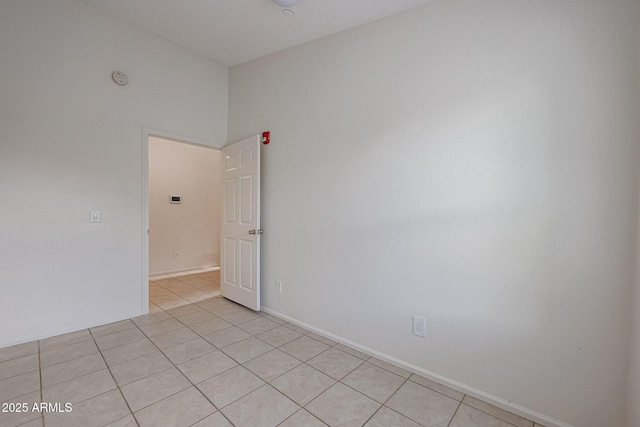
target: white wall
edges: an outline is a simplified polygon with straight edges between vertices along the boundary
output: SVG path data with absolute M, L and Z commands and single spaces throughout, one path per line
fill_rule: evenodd
M 188 270 L 195 268 L 219 266 L 221 182 L 220 159 L 220 150 L 213 149 L 154 137 L 149 137 L 149 144 L 149 271 L 149 275 Z M 182 197 L 182 204 L 170 204 L 170 195 L 178 195 Z M 175 251 L 180 253 L 178 259 L 174 255 Z
M 629 401 L 629 427 L 635 427 L 640 425 L 640 337 L 640 286 L 636 280 L 636 286 L 634 302 L 634 315 L 635 319 L 633 328 L 631 356 L 631 362 L 629 394 L 628 403 Z
M 638 9 L 633 0 L 540 1 L 510 0 L 441 0 L 390 18 L 243 64 L 230 69 L 229 141 L 265 130 L 272 131 L 272 144 L 263 148 L 263 302 L 268 308 L 361 345 L 555 419 L 580 427 L 626 426 L 634 241 L 633 232 L 637 161 Z M 410 335 L 411 314 L 427 318 L 427 340 Z M 283 294 L 274 294 L 273 281 L 283 280 Z
M 640 177 L 639 175 L 638 190 L 636 201 L 636 226 L 635 231 L 636 239 L 636 267 L 635 286 L 632 310 L 633 314 L 633 323 L 631 341 L 629 387 L 628 405 L 629 413 L 629 421 L 628 426 L 633 427 L 640 426 L 640 214 Z M 640 71 L 638 74 L 638 91 L 640 94 Z M 636 138 L 640 141 L 640 135 Z M 640 16 L 636 17 L 640 20 Z M 638 47 L 640 51 L 640 43 Z M 640 41 L 640 36 L 637 37 Z
M 0 4 L 0 186 L 2 236 L 0 240 L 0 346 L 78 329 L 140 314 L 147 302 L 143 301 L 142 224 L 142 189 L 143 126 L 223 144 L 226 140 L 227 100 L 227 70 L 147 33 L 130 28 L 127 24 L 78 0 L 3 0 Z M 128 73 L 131 82 L 125 87 L 116 86 L 110 78 L 114 69 Z M 89 224 L 89 209 L 101 209 L 102 223 Z

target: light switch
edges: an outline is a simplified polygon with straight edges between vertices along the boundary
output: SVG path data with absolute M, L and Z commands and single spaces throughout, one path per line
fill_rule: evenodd
M 97 223 L 101 222 L 101 215 L 100 210 L 90 210 L 90 222 L 93 223 Z

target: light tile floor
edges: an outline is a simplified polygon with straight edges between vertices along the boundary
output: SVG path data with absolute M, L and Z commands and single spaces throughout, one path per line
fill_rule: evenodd
M 150 315 L 6 348 L 0 350 L 0 403 L 27 403 L 27 412 L 0 412 L 0 427 L 100 426 L 121 427 L 141 426 L 248 427 L 362 426 L 371 427 L 534 427 L 534 423 L 459 392 L 264 313 L 256 313 L 218 296 L 219 276 L 216 271 L 150 281 Z M 72 403 L 72 411 L 32 412 L 33 405 L 40 402 Z

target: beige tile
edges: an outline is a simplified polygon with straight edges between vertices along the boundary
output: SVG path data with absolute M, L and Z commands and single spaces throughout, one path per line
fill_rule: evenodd
M 371 398 L 383 404 L 406 380 L 404 378 L 369 363 L 364 363 L 340 381 Z
M 305 336 L 303 336 L 295 340 L 281 346 L 279 349 L 304 362 L 316 356 L 326 350 L 330 348 L 330 346 Z
M 39 369 L 39 358 L 37 354 L 34 354 L 10 360 L 0 363 L 0 380 L 1 380 Z
M 131 329 L 136 328 L 136 325 L 130 320 L 125 320 L 117 322 L 89 329 L 94 338 L 103 336 Z
M 237 327 L 253 335 L 259 334 L 275 328 L 279 326 L 279 324 L 271 321 L 260 316 L 257 318 L 241 324 Z
M 41 367 L 46 367 L 71 360 L 88 355 L 98 353 L 98 349 L 93 340 L 88 340 L 82 342 L 40 353 L 40 363 Z
M 217 350 L 218 349 L 202 338 L 198 337 L 198 338 L 163 350 L 164 354 L 175 364 L 177 365 Z
M 195 387 L 191 387 L 141 410 L 135 413 L 135 415 L 141 427 L 188 427 L 217 411 L 216 409 Z
M 37 419 L 35 419 L 33 420 L 24 424 L 21 424 L 20 427 L 41 427 L 44 425 L 43 422 L 43 418 L 41 417 Z
M 298 410 L 300 407 L 292 401 L 268 385 L 265 385 L 226 407 L 221 410 L 224 415 L 237 427 L 272 427 L 276 426 Z
M 428 388 L 429 388 L 454 399 L 461 402 L 465 395 L 463 393 L 448 387 L 434 381 L 420 376 L 416 374 L 411 374 L 410 380 Z
M 173 283 L 178 283 L 179 281 L 178 279 L 174 278 L 166 278 L 162 279 L 154 280 L 154 282 L 162 286 L 164 286 Z
M 201 306 L 210 312 L 217 316 L 224 316 L 232 314 L 243 310 L 242 306 L 235 304 L 220 304 L 216 305 L 210 304 L 206 304 L 206 301 L 204 301 Z
M 305 410 L 301 409 L 293 415 L 280 424 L 279 427 L 326 427 L 327 425 L 321 421 Z
M 75 404 L 115 389 L 116 385 L 107 368 L 99 371 L 42 389 L 42 402 L 59 402 Z
M 307 365 L 302 364 L 271 382 L 271 385 L 300 405 L 304 406 L 334 384 L 337 382 L 334 379 Z
M 103 355 L 107 363 L 111 367 L 125 362 L 157 351 L 157 347 L 148 339 L 137 341 L 102 352 Z
M 364 353 L 352 348 L 342 344 L 338 344 L 334 347 L 337 349 L 343 351 L 361 359 L 366 361 L 371 358 L 370 356 Z
M 191 305 L 187 305 L 171 309 L 166 312 L 173 316 L 178 318 L 184 316 L 200 312 L 205 311 L 205 310 L 194 304 L 189 304 Z
M 408 418 L 388 408 L 383 406 L 365 425 L 364 427 L 388 427 L 392 426 L 397 427 L 421 427 L 421 426 Z
M 228 303 L 230 304 L 231 302 L 222 297 L 213 297 L 209 299 L 208 300 L 196 303 L 194 304 L 204 309 L 212 308 L 220 306 L 225 304 Z
M 257 319 L 262 317 L 247 309 L 242 308 L 241 310 L 233 313 L 222 316 L 221 317 L 226 321 L 237 326 L 238 325 L 253 320 Z
M 174 298 L 162 302 L 158 302 L 157 305 L 164 310 L 175 308 L 186 305 L 191 304 L 191 303 L 192 302 L 182 298 L 177 298 L 173 299 Z
M 31 372 L 11 377 L 0 381 L 0 402 L 5 402 L 15 397 L 22 396 L 40 389 L 40 376 L 39 371 L 33 371 Z
M 149 309 L 148 312 L 149 314 L 153 314 L 164 313 L 164 310 L 159 307 L 151 302 L 150 300 L 148 304 Z
M 186 276 L 182 276 L 177 279 L 180 281 L 188 284 L 202 282 L 203 280 L 202 278 L 196 277 L 193 275 L 188 275 Z
M 166 309 L 173 308 L 182 305 L 186 305 L 190 303 L 173 292 L 173 291 L 180 288 L 174 287 L 169 288 L 172 292 L 171 294 L 155 297 L 149 299 L 157 305 Z M 166 307 L 170 305 L 172 307 Z M 179 303 L 184 302 L 183 304 Z
M 41 418 L 41 414 L 38 411 L 32 412 L 33 404 L 41 402 L 40 390 L 21 396 L 8 399 L 1 399 L 1 403 L 12 403 L 27 404 L 26 411 L 22 412 L 0 412 L 0 425 L 4 427 L 11 427 L 20 426 L 32 420 L 37 420 Z
M 300 361 L 285 353 L 276 349 L 254 358 L 244 364 L 244 366 L 265 381 L 269 382 L 299 365 L 300 365 Z
M 333 346 L 337 344 L 336 342 L 330 339 L 318 334 L 311 332 L 307 335 L 307 336 L 321 342 L 330 346 Z
M 209 379 L 197 385 L 201 392 L 210 399 L 217 408 L 222 408 L 253 391 L 265 384 L 262 380 L 242 366 L 236 366 L 236 367 Z
M 513 427 L 513 425 L 497 418 L 463 404 L 460 407 L 456 413 L 449 427 Z M 533 427 L 533 423 L 530 423 L 531 427 Z
M 199 289 L 208 289 L 213 288 L 220 285 L 218 285 L 216 284 L 211 281 L 206 280 L 200 282 L 191 284 L 191 286 L 192 286 Z
M 223 348 L 222 351 L 231 357 L 239 363 L 243 363 L 269 351 L 273 350 L 273 347 L 254 337 L 251 337 L 244 340 Z
M 132 415 L 129 415 L 125 417 L 111 423 L 105 426 L 106 427 L 138 427 L 138 425 Z
M 189 326 L 193 331 L 202 336 L 206 336 L 225 329 L 231 327 L 232 325 L 224 320 L 217 317 L 212 319 Z
M 459 402 L 427 388 L 407 380 L 407 382 L 386 402 L 386 406 L 419 423 L 430 426 L 441 426 L 446 427 L 459 405 Z
M 381 360 L 374 357 L 372 357 L 367 360 L 368 362 L 380 367 L 405 378 L 409 378 L 412 374 L 412 373 L 404 369 L 398 367 L 387 362 Z
M 203 309 L 198 308 L 199 311 L 179 317 L 178 316 L 178 320 L 182 323 L 188 326 L 194 325 L 206 321 L 215 319 L 218 317 Z
M 195 385 L 205 380 L 237 366 L 237 363 L 220 351 L 216 351 L 204 355 L 181 364 L 178 367 L 186 377 L 190 379 Z
M 331 426 L 358 427 L 362 426 L 379 408 L 380 404 L 356 391 L 340 383 L 337 383 L 323 393 L 306 406 L 306 409 L 324 422 Z
M 69 333 L 40 340 L 40 350 L 41 352 L 58 348 L 66 346 L 72 344 L 92 339 L 91 335 L 87 329 Z
M 138 327 L 143 326 L 162 321 L 168 320 L 173 318 L 172 316 L 164 311 L 160 311 L 160 312 L 148 314 L 131 319 Z
M 170 295 L 173 293 L 167 289 L 159 287 L 157 288 L 150 288 L 149 291 L 149 298 L 151 299 L 155 299 L 159 297 L 164 296 Z
M 222 348 L 243 340 L 251 336 L 249 334 L 236 327 L 232 327 L 207 335 L 202 336 L 208 341 L 218 348 Z
M 59 402 L 76 404 L 116 388 L 116 384 L 108 370 L 105 369 L 46 388 L 42 389 L 43 402 Z
M 38 353 L 38 342 L 36 341 L 26 343 L 3 348 L 0 348 L 0 362 L 4 362 L 10 360 Z
M 217 412 L 197 423 L 191 427 L 234 427 L 220 412 Z
M 81 403 L 73 405 L 71 412 L 50 414 L 45 416 L 45 423 L 47 427 L 77 427 L 102 426 L 120 419 L 130 414 L 129 410 L 119 390 L 112 390 L 89 399 Z
M 145 339 L 145 335 L 137 328 L 135 329 L 131 329 L 95 338 L 96 343 L 102 352 L 103 351 L 133 342 Z
M 122 363 L 111 368 L 111 372 L 119 385 L 122 386 L 162 371 L 173 366 L 171 362 L 161 353 L 159 351 Z
M 489 404 L 467 395 L 463 398 L 463 403 L 471 407 L 518 427 L 533 427 L 533 422 L 507 411 Z
M 166 370 L 126 385 L 121 388 L 123 394 L 130 407 L 134 412 L 148 406 L 187 388 L 191 386 L 188 380 L 175 368 L 171 368 Z
M 209 299 L 195 304 L 208 311 L 210 311 L 213 309 L 221 307 L 232 307 L 236 310 L 239 310 L 243 307 L 233 302 L 222 297 L 213 297 Z
M 310 331 L 300 326 L 290 323 L 289 324 L 288 322 L 284 324 L 284 326 L 301 334 L 305 335 L 310 333 Z
M 315 357 L 306 363 L 311 366 L 328 375 L 337 380 L 339 380 L 348 374 L 364 362 L 362 361 L 363 360 L 349 354 L 333 348 L 332 348 Z
M 101 354 L 97 353 L 89 355 L 41 369 L 42 386 L 45 388 L 95 372 L 105 369 L 107 367 Z
M 194 332 L 187 327 L 183 327 L 179 329 L 153 336 L 150 339 L 161 349 L 163 349 L 177 345 L 200 337 Z
M 287 323 L 286 321 L 275 316 L 264 312 L 259 312 L 258 314 L 265 318 L 275 322 L 279 324 L 279 325 L 283 325 Z
M 185 326 L 177 320 L 173 318 L 158 322 L 157 322 L 142 326 L 140 328 L 144 334 L 150 337 L 161 334 L 178 329 L 182 328 Z
M 255 335 L 260 339 L 275 347 L 278 347 L 296 339 L 302 336 L 301 334 L 283 326 L 280 326 L 262 333 Z
M 206 293 L 204 289 L 196 292 L 193 292 L 186 296 L 185 297 L 186 300 L 193 303 L 206 300 L 210 298 L 211 294 L 207 292 Z

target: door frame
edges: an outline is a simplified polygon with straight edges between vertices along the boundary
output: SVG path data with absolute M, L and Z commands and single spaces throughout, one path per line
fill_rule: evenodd
M 142 242 L 141 246 L 142 252 L 141 302 L 141 310 L 142 314 L 147 314 L 149 309 L 149 234 L 149 137 L 155 137 L 186 144 L 221 150 L 226 144 L 179 134 L 149 127 L 143 127 L 142 144 L 142 196 L 141 194 L 142 214 L 141 222 Z

